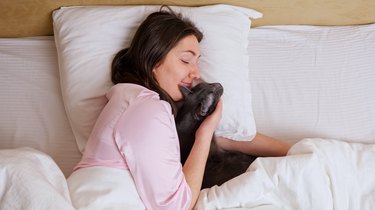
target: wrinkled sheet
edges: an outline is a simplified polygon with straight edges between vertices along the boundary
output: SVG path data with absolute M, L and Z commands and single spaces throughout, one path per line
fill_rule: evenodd
M 73 210 L 65 177 L 54 161 L 47 155 L 39 151 L 29 148 L 20 148 L 18 149 L 12 149 L 0 150 L 0 209 L 5 210 Z
M 195 208 L 199 210 L 222 209 L 253 209 L 259 210 L 264 209 L 271 210 L 275 209 L 301 210 L 329 210 L 333 209 L 346 210 L 367 210 L 374 209 L 375 203 L 375 144 L 348 143 L 331 139 L 303 139 L 292 147 L 287 156 L 283 157 L 277 157 L 259 158 L 251 164 L 246 173 L 227 182 L 222 185 L 202 190 Z

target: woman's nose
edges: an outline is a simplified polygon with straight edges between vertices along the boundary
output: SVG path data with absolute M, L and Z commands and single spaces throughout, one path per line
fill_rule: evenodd
M 198 65 L 195 65 L 192 69 L 190 73 L 190 77 L 193 79 L 199 79 L 201 75 L 200 76 L 200 71 Z

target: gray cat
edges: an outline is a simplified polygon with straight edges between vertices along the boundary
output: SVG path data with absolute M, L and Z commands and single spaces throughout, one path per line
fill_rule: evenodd
M 177 104 L 177 114 L 175 120 L 180 143 L 181 159 L 181 163 L 184 164 L 192 148 L 195 138 L 195 133 L 198 128 L 205 118 L 213 112 L 219 100 L 223 93 L 223 86 L 219 83 L 209 83 L 201 82 L 191 89 L 181 86 L 180 88 L 185 98 Z M 256 157 L 251 156 L 238 152 L 231 152 L 220 149 L 216 144 L 214 138 L 211 143 L 210 150 L 203 178 L 202 189 L 211 187 L 215 185 L 219 185 L 245 172 L 249 165 L 254 161 Z

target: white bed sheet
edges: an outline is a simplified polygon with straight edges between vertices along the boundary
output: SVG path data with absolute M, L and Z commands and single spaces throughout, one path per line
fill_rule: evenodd
M 57 163 L 63 171 L 66 176 L 70 174 L 73 167 L 80 159 L 81 155 L 77 147 L 76 142 L 66 116 L 63 105 L 60 87 L 59 78 L 56 49 L 53 37 L 37 37 L 33 38 L 4 38 L 0 39 L 0 97 L 1 101 L 0 106 L 0 149 L 8 149 L 26 146 L 34 148 L 49 154 Z

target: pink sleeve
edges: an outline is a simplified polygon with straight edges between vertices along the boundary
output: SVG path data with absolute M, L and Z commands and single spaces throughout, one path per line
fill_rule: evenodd
M 160 209 L 180 210 L 187 209 L 191 202 L 191 192 L 183 174 L 180 159 L 179 142 L 170 105 L 163 101 L 152 99 L 142 100 L 139 104 L 131 104 L 120 119 L 115 129 L 115 140 L 121 152 L 124 156 L 134 180 L 139 194 L 146 208 L 155 210 Z

